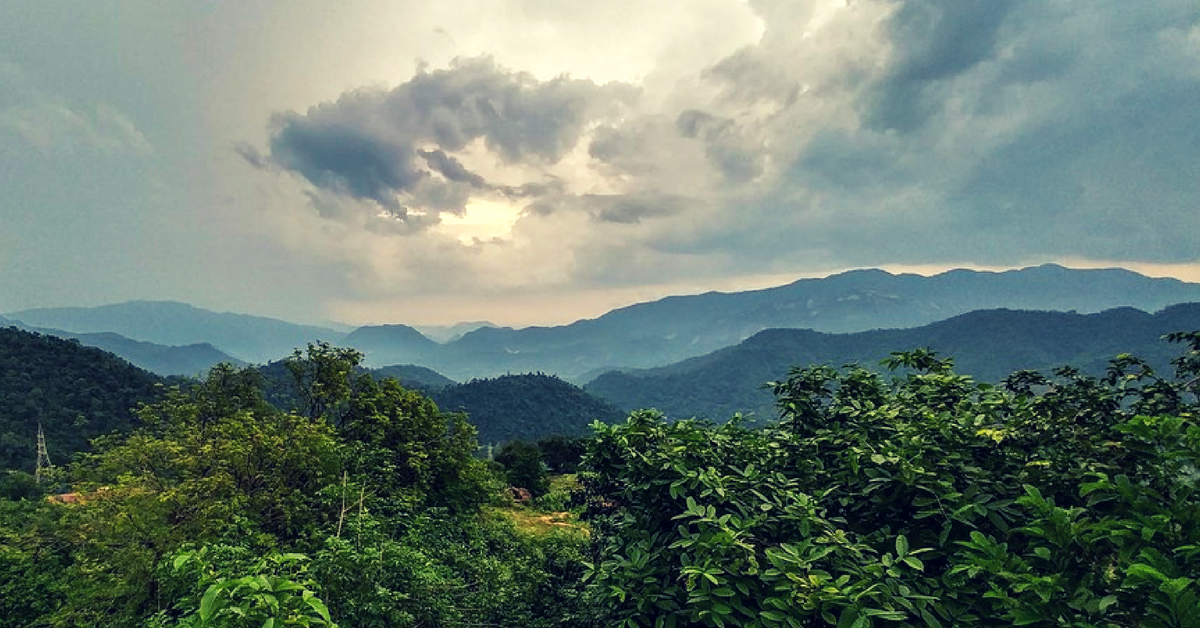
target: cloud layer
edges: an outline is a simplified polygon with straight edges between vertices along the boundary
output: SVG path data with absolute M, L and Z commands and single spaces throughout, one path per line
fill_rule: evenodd
M 274 117 L 268 157 L 243 147 L 242 153 L 253 165 L 271 165 L 296 174 L 321 191 L 379 206 L 383 218 L 421 227 L 437 223 L 442 213 L 462 214 L 472 197 L 523 197 L 539 189 L 554 188 L 553 181 L 539 180 L 512 186 L 494 183 L 464 165 L 459 156 L 472 149 L 490 159 L 492 169 L 515 165 L 552 166 L 574 148 L 590 125 L 618 114 L 637 93 L 632 87 L 617 84 L 597 85 L 591 81 L 562 77 L 547 81 L 497 67 L 489 58 L 457 60 L 450 68 L 422 72 L 393 90 L 363 89 L 345 94 L 335 102 L 320 104 L 303 113 L 287 112 Z
M 1200 259 L 1200 230 L 1193 227 L 1200 192 L 1200 13 L 1187 1 L 917 0 L 795 3 L 764 1 L 753 3 L 765 27 L 762 38 L 664 91 L 663 85 L 600 84 L 566 77 L 543 81 L 484 59 L 465 59 L 441 70 L 426 70 L 392 90 L 365 89 L 274 119 L 267 157 L 251 157 L 300 176 L 326 200 L 325 216 L 338 219 L 327 205 L 351 200 L 380 220 L 409 224 L 390 246 L 440 237 L 429 230 L 443 214 L 462 215 L 474 198 L 500 199 L 520 212 L 509 237 L 473 244 L 441 240 L 438 253 L 459 259 L 468 273 L 491 267 L 487 280 L 509 287 L 551 282 L 622 285 L 729 274 L 896 263 L 1016 264 L 1056 257 L 1190 263 Z M 650 103 L 639 96 L 642 90 L 670 95 Z M 528 272 L 555 259 L 557 272 Z M 422 263 L 401 254 L 392 263 Z

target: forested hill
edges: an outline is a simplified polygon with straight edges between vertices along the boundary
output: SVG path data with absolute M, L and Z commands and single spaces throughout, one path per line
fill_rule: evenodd
M 859 363 L 872 370 L 892 352 L 927 347 L 954 358 L 957 371 L 993 383 L 1018 370 L 1031 369 L 1048 373 L 1051 369 L 1070 364 L 1091 375 L 1102 374 L 1108 360 L 1123 352 L 1137 355 L 1164 373 L 1170 373 L 1170 359 L 1178 354 L 1178 348 L 1160 339 L 1167 332 L 1200 330 L 1200 303 L 1175 305 L 1153 314 L 1130 308 L 1119 308 L 1095 314 L 1001 310 L 977 311 L 918 328 L 829 335 L 809 330 L 776 329 L 763 331 L 737 345 L 702 356 L 655 369 L 605 373 L 588 384 L 584 389 L 625 409 L 656 408 L 675 418 L 698 416 L 722 420 L 737 412 L 753 412 L 761 417 L 774 416 L 772 396 L 762 385 L 785 377 L 791 366 Z
M 11 328 L 2 328 L 0 332 L 0 471 L 17 469 L 33 473 L 35 467 L 37 426 L 40 420 L 46 435 L 47 449 L 52 462 L 60 465 L 69 462 L 74 452 L 89 449 L 89 439 L 114 431 L 129 431 L 135 420 L 131 410 L 141 402 L 154 400 L 160 393 L 159 378 L 99 349 L 82 346 L 77 342 Z
M 591 423 L 597 420 L 610 423 L 622 420 L 625 415 L 621 410 L 573 385 L 553 376 L 541 374 L 522 374 L 475 380 L 433 391 L 429 394 L 443 411 L 467 413 L 469 421 L 478 428 L 478 441 L 482 444 L 494 444 L 515 439 L 533 440 L 552 435 L 578 436 L 586 434 Z
M 403 387 L 425 391 L 431 391 L 459 384 L 457 382 L 429 368 L 410 364 L 399 364 L 368 370 L 377 380 L 390 377 L 399 381 Z
M 356 373 L 372 376 L 376 381 L 394 377 L 405 388 L 418 391 L 432 399 L 443 412 L 466 412 L 470 423 L 477 428 L 479 444 L 497 444 L 516 439 L 532 441 L 551 435 L 580 436 L 587 434 L 592 421 L 617 422 L 625 419 L 625 413 L 607 402 L 555 376 L 542 374 L 507 375 L 488 379 L 477 379 L 460 384 L 426 368 L 412 365 L 395 365 L 377 369 L 355 368 Z M 258 368 L 264 379 L 264 397 L 269 403 L 283 410 L 295 409 L 301 406 L 295 382 L 283 360 Z
M 221 363 L 245 364 L 207 343 L 201 343 L 182 346 L 165 345 L 135 340 L 110 332 L 77 334 L 55 330 L 40 330 L 29 330 L 62 338 L 78 340 L 80 344 L 97 348 L 116 355 L 140 368 L 161 376 L 175 375 L 189 377 L 203 376 L 214 366 Z

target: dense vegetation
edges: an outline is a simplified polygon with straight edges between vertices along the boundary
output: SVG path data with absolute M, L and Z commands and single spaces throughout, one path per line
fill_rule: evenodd
M 1125 352 L 1141 357 L 1159 371 L 1166 371 L 1176 350 L 1161 337 L 1175 330 L 1200 328 L 1200 303 L 1173 305 L 1153 314 L 1126 307 L 1088 315 L 1062 312 L 997 310 L 977 311 L 918 328 L 881 330 L 849 334 L 830 334 L 798 329 L 775 329 L 763 331 L 735 346 L 665 367 L 603 374 L 584 388 L 626 410 L 654 407 L 673 419 L 699 417 L 722 420 L 738 412 L 768 419 L 775 415 L 772 393 L 760 384 L 778 377 L 794 364 L 876 364 L 897 348 L 927 347 L 955 358 L 957 371 L 994 384 L 1017 370 L 1048 370 L 1069 363 L 1088 375 L 1102 376 L 1111 357 Z
M 353 372 L 355 378 L 366 374 L 381 380 L 394 379 L 406 388 L 420 392 L 434 400 L 439 407 L 468 415 L 481 445 L 494 447 L 513 440 L 533 441 L 556 435 L 575 437 L 586 435 L 594 421 L 611 422 L 622 420 L 624 413 L 614 406 L 555 376 L 533 373 L 474 380 L 459 384 L 429 369 L 412 365 L 398 365 L 374 369 L 356 367 Z M 286 360 L 258 367 L 264 378 L 264 393 L 266 400 L 276 407 L 285 410 L 300 409 L 304 404 Z
M 612 422 L 621 420 L 625 414 L 614 406 L 557 377 L 538 373 L 534 374 L 508 375 L 495 378 L 479 379 L 431 391 L 430 395 L 443 408 L 467 413 L 478 432 L 481 444 L 498 444 L 515 439 L 534 440 L 554 435 L 579 436 L 588 433 L 590 424 L 596 421 Z
M 1200 332 L 1172 336 L 1189 344 L 1190 352 L 1175 361 L 1176 378 L 1162 378 L 1136 357 L 1118 356 L 1099 380 L 1065 367 L 1049 378 L 1030 371 L 1015 373 L 997 388 L 954 373 L 950 363 L 925 350 L 896 354 L 887 365 L 908 371 L 891 382 L 860 368 L 807 367 L 774 385 L 782 418 L 776 427 L 751 431 L 734 422 L 718 427 L 692 421 L 668 423 L 655 413 L 635 413 L 625 424 L 598 428 L 585 467 L 595 507 L 608 513 L 598 520 L 591 592 L 606 599 L 610 626 L 958 626 L 1187 627 L 1200 625 L 1200 529 L 1198 392 L 1200 388 Z
M 432 401 L 389 380 L 380 382 L 355 370 L 358 353 L 318 344 L 289 362 L 302 398 L 299 412 L 283 412 L 263 401 L 258 371 L 217 366 L 204 381 L 139 409 L 142 426 L 127 436 L 101 439 L 96 452 L 69 469 L 73 492 L 48 499 L 0 500 L 0 626 L 185 626 L 306 625 L 387 626 L 450 625 L 551 626 L 579 612 L 584 537 L 577 532 L 529 535 L 484 507 L 499 499 L 502 487 L 485 462 L 475 457 L 475 434 L 463 415 L 442 413 Z
M 556 518 L 535 534 L 503 500 L 502 475 L 540 479 L 538 459 L 573 446 L 567 438 L 507 447 L 503 469 L 476 457 L 475 433 L 462 414 L 446 413 L 425 396 L 357 370 L 358 352 L 316 344 L 285 364 L 296 383 L 295 411 L 281 411 L 263 400 L 259 372 L 219 366 L 204 381 L 140 407 L 141 427 L 126 436 L 107 437 L 69 471 L 72 495 L 0 500 L 0 626 L 467 626 L 898 626 L 1192 627 L 1200 623 L 1200 501 L 1198 497 L 1200 332 L 1172 335 L 1185 349 L 1166 376 L 1135 357 L 1119 355 L 1098 378 L 1064 367 L 1046 376 L 1022 370 L 995 387 L 954 372 L 952 362 L 926 349 L 893 354 L 890 378 L 858 367 L 799 367 L 773 386 L 781 419 L 768 427 L 667 420 L 653 412 L 634 412 L 625 422 L 594 425 L 579 472 L 589 535 Z M 567 502 L 551 483 L 537 485 L 541 504 Z
M 61 463 L 68 462 L 75 452 L 88 450 L 90 439 L 114 431 L 128 432 L 136 422 L 131 408 L 157 397 L 159 378 L 100 350 L 81 346 L 76 342 L 10 328 L 0 328 L 0 474 L 9 469 L 34 473 L 37 426 L 42 423 L 51 460 Z

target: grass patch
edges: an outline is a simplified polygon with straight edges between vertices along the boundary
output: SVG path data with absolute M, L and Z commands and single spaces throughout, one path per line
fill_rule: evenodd
M 506 507 L 494 507 L 490 509 L 492 515 L 507 518 L 519 531 L 538 536 L 565 532 L 586 536 L 590 535 L 590 529 L 585 523 L 581 522 L 575 514 L 567 511 L 555 512 L 545 512 L 518 505 Z

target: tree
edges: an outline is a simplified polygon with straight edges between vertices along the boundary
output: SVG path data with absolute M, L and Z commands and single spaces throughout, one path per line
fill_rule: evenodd
M 70 546 L 71 566 L 67 573 L 80 584 L 71 587 L 55 621 L 80 626 L 131 625 L 155 607 L 162 577 L 157 571 L 162 562 L 188 543 L 204 544 L 231 538 L 250 548 L 265 551 L 276 544 L 296 542 L 317 532 L 336 515 L 321 500 L 322 489 L 337 482 L 341 469 L 340 447 L 333 429 L 324 422 L 278 411 L 262 402 L 253 386 L 254 374 L 219 365 L 206 380 L 186 390 L 172 389 L 162 401 L 144 406 L 137 412 L 146 426 L 125 437 L 109 437 L 73 471 L 77 505 L 60 505 L 59 533 Z
M 334 426 L 340 426 L 343 419 L 344 405 L 353 394 L 365 375 L 356 375 L 356 370 L 363 358 L 363 353 L 351 348 L 337 348 L 324 341 L 316 343 L 308 343 L 306 352 L 296 351 L 285 363 L 293 379 L 301 404 L 300 412 L 311 419 L 324 416 Z
M 458 510 L 473 510 L 486 499 L 491 489 L 487 473 L 482 462 L 473 456 L 476 449 L 475 431 L 462 414 L 441 412 L 433 401 L 418 393 L 404 388 L 393 378 L 377 382 L 368 376 L 359 379 L 357 390 L 344 404 L 341 431 L 349 446 L 347 468 L 376 493 L 386 508 L 428 506 L 446 506 Z
M 548 492 L 550 487 L 549 477 L 541 452 L 538 447 L 520 440 L 507 442 L 495 457 L 495 461 L 504 466 L 507 481 L 511 486 L 524 488 L 530 491 L 531 495 L 536 498 Z

